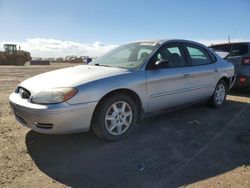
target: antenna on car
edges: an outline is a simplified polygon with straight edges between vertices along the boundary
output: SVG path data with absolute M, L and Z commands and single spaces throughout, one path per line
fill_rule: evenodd
M 230 56 L 233 50 L 234 44 L 232 42 L 232 45 L 230 39 L 230 35 L 228 35 L 228 43 L 230 44 L 231 44 L 230 48 L 230 50 L 227 56 L 223 58 L 225 59 Z

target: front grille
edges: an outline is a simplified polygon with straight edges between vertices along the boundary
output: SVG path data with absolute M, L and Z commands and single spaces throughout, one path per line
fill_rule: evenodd
M 26 89 L 22 87 L 18 87 L 17 92 L 18 93 L 20 94 L 21 98 L 25 99 L 29 99 L 30 95 L 31 95 L 29 91 Z

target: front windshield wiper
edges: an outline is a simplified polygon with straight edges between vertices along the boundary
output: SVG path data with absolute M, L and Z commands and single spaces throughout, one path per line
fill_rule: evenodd
M 118 68 L 127 69 L 129 68 L 117 66 L 111 66 L 103 64 L 101 64 L 97 63 L 92 65 L 97 66 L 109 67 Z
M 97 63 L 93 65 L 98 66 L 110 67 L 110 66 Z

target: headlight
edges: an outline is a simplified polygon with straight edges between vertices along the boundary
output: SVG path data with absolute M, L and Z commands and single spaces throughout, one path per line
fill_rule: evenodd
M 41 104 L 51 104 L 64 102 L 68 100 L 74 96 L 78 91 L 77 89 L 73 88 L 56 88 L 52 89 L 44 90 L 40 92 L 33 95 L 31 99 L 31 102 Z

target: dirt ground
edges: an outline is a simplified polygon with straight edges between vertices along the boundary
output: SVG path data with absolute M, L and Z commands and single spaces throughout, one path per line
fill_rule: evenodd
M 95 137 L 92 132 L 67 135 L 45 135 L 36 133 L 18 124 L 14 118 L 8 103 L 8 95 L 16 89 L 17 84 L 27 78 L 40 73 L 59 68 L 69 66 L 68 64 L 56 64 L 48 66 L 25 66 L 21 67 L 9 66 L 0 66 L 0 73 L 0 187 L 127 187 L 143 187 L 148 188 L 155 187 L 159 188 L 176 187 L 250 187 L 250 91 L 244 90 L 231 92 L 224 106 L 220 109 L 209 108 L 206 104 L 195 105 L 178 111 L 163 113 L 147 117 L 136 127 L 135 131 L 128 139 L 114 143 L 104 142 Z

